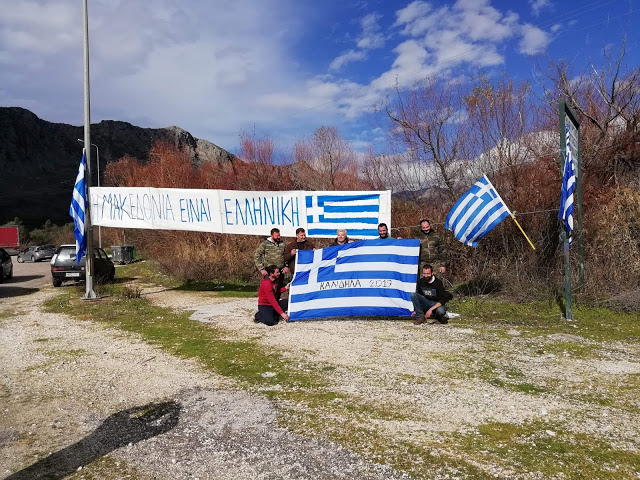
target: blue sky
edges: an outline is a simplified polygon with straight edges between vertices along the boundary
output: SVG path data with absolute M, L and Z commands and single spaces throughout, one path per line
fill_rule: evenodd
M 535 66 L 566 57 L 582 70 L 591 62 L 600 65 L 602 48 L 619 48 L 623 35 L 627 34 L 627 66 L 634 67 L 640 63 L 640 0 L 563 1 L 551 0 L 460 0 L 456 1 L 342 0 L 205 0 L 89 0 L 91 59 L 91 90 L 92 122 L 108 119 L 127 121 L 146 128 L 176 125 L 236 153 L 240 130 L 269 135 L 284 148 L 323 125 L 333 125 L 361 151 L 382 135 L 371 118 L 371 112 L 388 98 L 396 81 L 404 89 L 429 74 L 451 79 L 479 73 L 496 76 L 506 72 L 515 79 L 534 81 Z M 0 0 L 0 105 L 26 107 L 45 120 L 79 125 L 83 124 L 82 5 L 81 0 Z

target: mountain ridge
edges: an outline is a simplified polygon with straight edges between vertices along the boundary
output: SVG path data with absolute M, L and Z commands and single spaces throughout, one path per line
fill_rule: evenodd
M 43 120 L 29 110 L 19 107 L 0 107 L 0 225 L 18 216 L 27 226 L 40 226 L 48 219 L 55 223 L 66 223 L 71 220 L 67 215 L 71 189 L 77 173 L 82 147 L 78 140 L 83 138 L 84 127 Z M 147 128 L 116 120 L 105 120 L 91 125 L 91 143 L 98 146 L 100 172 L 104 172 L 106 165 L 127 155 L 144 162 L 148 161 L 149 153 L 153 144 L 158 141 L 167 141 L 186 151 L 196 167 L 208 162 L 231 163 L 235 156 L 212 142 L 194 137 L 187 131 L 175 125 L 163 128 Z M 95 147 L 92 151 L 92 184 L 96 185 L 97 179 Z

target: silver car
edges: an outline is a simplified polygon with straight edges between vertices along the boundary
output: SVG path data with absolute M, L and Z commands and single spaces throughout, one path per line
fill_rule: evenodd
M 26 260 L 33 262 L 50 259 L 52 258 L 56 250 L 55 245 L 49 244 L 48 245 L 34 246 L 29 247 L 23 250 L 18 254 L 17 259 L 18 263 L 22 263 Z

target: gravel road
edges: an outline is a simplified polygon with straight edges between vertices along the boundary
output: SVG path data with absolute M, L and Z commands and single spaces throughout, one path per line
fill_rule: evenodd
M 0 286 L 0 380 L 0 475 L 12 480 L 37 478 L 242 479 L 383 479 L 408 478 L 403 474 L 323 439 L 295 434 L 278 426 L 278 412 L 268 399 L 239 390 L 227 379 L 203 370 L 198 364 L 168 355 L 131 334 L 40 310 L 41 302 L 57 292 L 49 283 L 48 264 L 17 264 L 15 280 Z M 327 378 L 332 390 L 368 405 L 406 406 L 407 419 L 363 419 L 368 427 L 384 433 L 395 442 L 412 442 L 430 455 L 456 457 L 456 451 L 440 440 L 451 434 L 475 436 L 481 426 L 494 423 L 557 425 L 567 434 L 597 438 L 622 451 L 640 454 L 638 396 L 623 383 L 640 374 L 640 346 L 632 342 L 598 343 L 594 356 L 580 357 L 569 355 L 570 346 L 593 346 L 593 342 L 577 333 L 541 335 L 532 339 L 516 329 L 493 331 L 490 326 L 414 326 L 406 320 L 338 320 L 283 323 L 271 328 L 250 321 L 257 299 L 225 299 L 207 292 L 193 293 L 151 288 L 144 293 L 153 303 L 180 310 L 193 310 L 192 319 L 223 329 L 232 338 L 255 341 L 302 365 L 308 361 L 329 366 Z M 496 372 L 516 371 L 528 382 L 548 388 L 549 393 L 534 395 L 499 386 L 510 378 L 480 374 L 488 364 L 496 364 Z M 541 479 L 539 471 L 514 473 L 497 460 L 477 464 L 489 475 L 497 478 Z M 544 427 L 523 442 L 534 442 L 557 435 L 552 428 Z M 453 474 L 440 472 L 428 478 L 461 478 Z M 287 405 L 290 412 L 305 405 Z M 454 367 L 462 377 L 448 375 Z
M 331 442 L 294 434 L 276 426 L 276 409 L 264 398 L 233 389 L 225 379 L 206 372 L 193 363 L 167 355 L 135 337 L 103 328 L 90 322 L 77 322 L 63 315 L 43 313 L 38 304 L 54 293 L 52 286 L 39 290 L 33 291 L 0 299 L 0 310 L 6 314 L 0 321 L 0 396 L 4 408 L 0 420 L 0 475 L 11 479 L 60 478 L 73 474 L 75 478 L 83 478 L 82 468 L 95 459 L 109 458 L 108 478 L 126 478 L 134 470 L 134 478 L 191 479 L 340 479 L 344 478 L 383 479 L 406 478 L 403 474 L 370 462 Z M 35 269 L 42 265 L 22 265 L 25 269 L 16 270 L 16 284 L 41 281 Z M 12 283 L 0 287 L 8 290 Z
M 35 292 L 41 287 L 51 282 L 50 264 L 49 261 L 17 263 L 16 256 L 12 256 L 13 266 L 13 278 L 4 280 L 0 285 L 0 299 L 28 295 Z

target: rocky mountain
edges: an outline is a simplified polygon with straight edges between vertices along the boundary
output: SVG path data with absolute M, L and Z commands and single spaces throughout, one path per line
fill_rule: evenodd
M 0 107 L 0 225 L 18 216 L 27 226 L 40 226 L 48 219 L 59 224 L 69 222 L 68 209 L 72 190 L 81 156 L 82 146 L 78 139 L 83 139 L 83 127 L 45 121 L 26 109 L 15 107 Z M 234 156 L 222 148 L 205 140 L 195 138 L 187 131 L 175 126 L 154 129 L 138 127 L 122 121 L 104 121 L 91 125 L 91 142 L 99 147 L 100 172 L 104 172 L 107 164 L 128 155 L 146 162 L 153 143 L 159 140 L 168 141 L 189 152 L 196 166 L 209 162 L 231 162 Z M 96 148 L 91 155 L 93 170 L 93 186 L 97 183 L 96 158 Z

